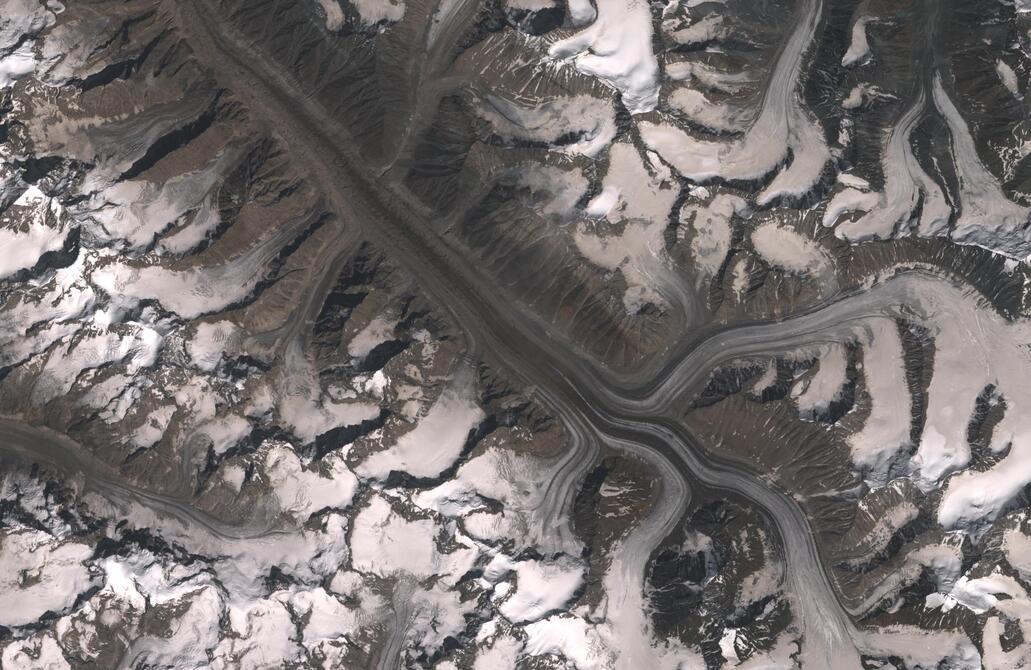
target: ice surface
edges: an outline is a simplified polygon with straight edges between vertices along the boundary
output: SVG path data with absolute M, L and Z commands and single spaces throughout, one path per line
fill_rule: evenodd
M 868 212 L 854 221 L 840 223 L 835 232 L 837 237 L 852 241 L 862 241 L 870 239 L 885 239 L 907 232 L 911 217 L 919 204 L 921 209 L 916 229 L 921 236 L 933 236 L 945 233 L 951 217 L 951 209 L 940 187 L 922 168 L 915 157 L 911 145 L 911 135 L 922 117 L 925 99 L 921 95 L 902 115 L 890 130 L 882 153 L 881 166 L 884 177 L 884 192 L 879 194 L 859 194 L 846 190 L 837 194 L 828 206 L 824 218 L 824 225 L 833 225 L 844 212 L 863 211 Z
M 980 656 L 976 648 L 962 633 L 947 631 L 929 631 L 913 626 L 892 625 L 864 635 L 864 647 L 867 652 L 882 657 L 894 656 L 903 660 L 911 670 L 934 670 L 942 666 L 957 670 L 974 670 L 981 667 Z
M 1019 98 L 1021 97 L 1020 89 L 1016 74 L 1011 66 L 1000 59 L 996 61 L 995 69 L 998 76 L 1003 85 L 1015 96 Z
M 636 148 L 627 143 L 617 143 L 610 149 L 608 170 L 603 183 L 603 190 L 588 206 L 588 212 L 624 226 L 621 233 L 607 234 L 595 233 L 593 224 L 585 222 L 578 226 L 573 238 L 578 250 L 591 262 L 609 270 L 620 270 L 627 285 L 623 301 L 628 314 L 635 314 L 646 304 L 666 305 L 672 302 L 677 284 L 669 266 L 663 234 L 668 215 L 677 197 L 677 192 L 670 180 L 656 165 L 646 163 Z
M 285 445 L 276 444 L 269 447 L 265 455 L 264 463 L 269 483 L 279 503 L 280 509 L 291 514 L 300 521 L 304 521 L 312 514 L 325 508 L 344 508 L 350 505 L 359 482 L 338 454 L 330 454 L 321 461 L 325 473 L 305 468 L 294 451 Z
M 22 270 L 34 268 L 44 253 L 62 250 L 69 231 L 58 221 L 48 220 L 60 215 L 61 209 L 57 202 L 47 197 L 35 186 L 30 186 L 14 203 L 14 207 L 25 207 L 33 211 L 26 225 L 27 230 L 7 228 L 0 228 L 0 246 L 4 251 L 0 258 L 0 279 L 5 279 Z
M 665 71 L 667 77 L 675 81 L 686 81 L 695 83 L 701 88 L 730 94 L 737 93 L 756 79 L 746 71 L 734 72 L 726 72 L 706 63 L 691 61 L 681 61 L 668 64 Z
M 585 74 L 597 77 L 620 92 L 625 106 L 633 114 L 648 112 L 654 109 L 658 101 L 658 63 L 652 48 L 652 18 L 648 3 L 641 0 L 597 0 L 597 17 L 589 27 L 574 35 L 551 45 L 548 55 L 557 59 L 571 59 L 575 67 Z
M 886 483 L 889 468 L 896 456 L 910 445 L 910 414 L 911 398 L 905 382 L 902 344 L 895 321 L 886 318 L 870 320 L 863 335 L 863 362 L 860 371 L 870 402 L 870 411 L 860 431 L 850 436 L 848 440 L 854 464 L 864 472 L 868 483 L 878 487 Z
M 344 16 L 342 8 L 337 0 L 317 0 L 325 16 L 326 29 L 332 32 L 336 32 L 342 28 L 344 23 Z
M 524 623 L 534 621 L 563 607 L 583 584 L 583 567 L 578 563 L 571 561 L 548 562 L 530 559 L 515 564 L 516 582 L 516 590 L 500 607 L 501 613 L 515 623 Z
M 847 360 L 845 347 L 841 344 L 836 343 L 822 346 L 818 353 L 818 370 L 809 378 L 804 387 L 793 389 L 792 394 L 795 399 L 802 417 L 808 419 L 812 419 L 827 411 L 832 403 L 840 398 L 846 384 Z
M 378 315 L 353 337 L 347 346 L 348 355 L 360 359 L 365 357 L 378 345 L 388 341 L 392 338 L 398 320 L 390 315 Z
M 519 548 L 544 547 L 574 555 L 579 555 L 580 545 L 563 541 L 554 528 L 545 526 L 539 510 L 546 504 L 548 469 L 539 459 L 498 447 L 491 447 L 461 465 L 452 479 L 431 490 L 413 496 L 413 502 L 420 507 L 436 510 L 447 516 L 463 516 L 466 532 L 484 541 L 498 542 L 512 537 Z M 498 500 L 504 507 L 499 513 L 488 510 L 484 499 Z
M 727 194 L 716 194 L 708 204 L 692 203 L 685 204 L 680 213 L 681 226 L 689 226 L 691 233 L 690 243 L 692 254 L 697 265 L 708 276 L 715 275 L 724 262 L 730 250 L 733 232 L 732 222 L 734 217 L 746 214 L 748 210 L 747 202 L 738 196 Z
M 851 33 L 851 41 L 849 47 L 841 61 L 842 66 L 848 67 L 864 61 L 870 55 L 870 49 L 867 37 L 866 28 L 867 24 L 871 22 L 871 17 L 865 16 L 861 16 L 854 21 Z
M 432 521 L 423 519 L 410 521 L 392 509 L 389 502 L 381 496 L 374 496 L 355 518 L 351 536 L 352 564 L 356 570 L 386 577 L 404 573 L 420 578 L 442 574 L 456 580 L 470 568 L 478 552 L 474 547 L 462 548 L 447 554 L 438 553 L 435 541 L 439 527 Z
M 580 95 L 546 100 L 532 106 L 525 106 L 491 94 L 485 98 L 486 104 L 478 107 L 478 112 L 493 125 L 497 133 L 504 137 L 545 142 L 554 145 L 555 150 L 574 155 L 579 154 L 595 157 L 607 147 L 616 135 L 615 109 L 611 102 L 587 95 Z M 576 141 L 566 142 L 571 135 Z
M 195 366 L 204 372 L 213 372 L 220 363 L 225 352 L 239 339 L 238 329 L 232 322 L 224 321 L 198 323 L 194 336 L 187 343 L 187 350 Z
M 283 604 L 271 599 L 264 599 L 255 601 L 229 604 L 228 616 L 234 636 L 223 638 L 214 652 L 216 659 L 212 666 L 216 670 L 228 670 L 233 667 L 242 670 L 256 670 L 284 665 L 292 661 L 300 661 L 301 650 L 293 638 L 295 629 L 289 612 Z
M 401 20 L 404 16 L 406 9 L 405 0 L 350 0 L 366 25 L 373 25 L 383 22 L 396 22 Z
M 690 88 L 682 87 L 674 90 L 668 99 L 669 104 L 688 120 L 705 129 L 715 132 L 740 132 L 747 129 L 748 113 L 728 104 L 711 102 L 702 92 Z
M 402 435 L 395 444 L 366 458 L 358 467 L 358 472 L 363 478 L 385 479 L 393 471 L 406 472 L 416 477 L 435 477 L 448 468 L 458 459 L 470 433 L 485 416 L 471 395 L 472 380 L 468 370 L 459 373 L 412 430 Z
M 93 580 L 85 563 L 93 554 L 88 545 L 72 542 L 62 542 L 41 531 L 22 529 L 7 532 L 0 536 L 0 624 L 9 627 L 30 624 L 48 611 L 59 612 L 73 604 L 78 595 L 92 585 Z
M 5 647 L 0 655 L 0 666 L 8 670 L 70 670 L 71 666 L 66 660 L 54 636 L 48 633 L 38 638 L 15 641 Z
M 690 25 L 675 31 L 671 35 L 674 41 L 685 46 L 693 46 L 704 45 L 710 42 L 717 41 L 729 35 L 729 28 L 724 24 L 723 17 L 718 14 L 708 14 Z
M 772 221 L 760 225 L 752 232 L 751 239 L 756 252 L 773 267 L 792 274 L 821 276 L 829 273 L 832 269 L 830 257 L 819 244 L 790 228 Z
M 940 77 L 936 77 L 933 86 L 933 100 L 949 126 L 955 166 L 959 185 L 959 212 L 952 234 L 953 239 L 962 244 L 973 244 L 1020 259 L 1026 258 L 1031 252 L 1031 231 L 1028 226 L 1030 209 L 1011 200 L 1004 194 L 999 182 L 979 159 L 977 147 L 966 122 L 941 83 Z
M 35 44 L 33 38 L 54 22 L 56 18 L 53 12 L 49 11 L 46 5 L 36 0 L 6 0 L 0 16 L 0 90 L 11 87 L 14 83 L 32 73 L 36 66 Z
M 686 178 L 696 181 L 719 179 L 735 181 L 755 181 L 780 168 L 790 151 L 793 159 L 756 198 L 757 205 L 765 205 L 784 197 L 799 197 L 809 192 L 817 183 L 830 154 L 820 128 L 803 108 L 795 90 L 798 85 L 802 55 L 812 39 L 818 12 L 815 2 L 805 2 L 800 8 L 801 15 L 776 64 L 758 116 L 743 137 L 725 142 L 699 139 L 668 123 L 641 122 L 640 128 L 643 141 Z

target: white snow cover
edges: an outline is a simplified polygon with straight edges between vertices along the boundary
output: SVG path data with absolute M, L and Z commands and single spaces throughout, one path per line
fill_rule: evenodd
M 773 648 L 765 653 L 756 652 L 746 660 L 732 666 L 737 670 L 794 670 L 797 666 L 796 657 L 800 648 L 800 644 L 797 638 L 792 635 L 790 630 L 782 634 L 777 640 Z
M 338 0 L 316 0 L 321 9 L 325 17 L 326 29 L 332 32 L 336 32 L 343 27 L 344 19 L 344 15 Z
M 528 168 L 520 168 L 514 176 L 518 185 L 529 189 L 533 197 L 535 209 L 543 214 L 564 217 L 572 215 L 578 202 L 588 190 L 589 184 L 580 168 L 564 169 L 552 166 L 536 164 Z
M 657 60 L 652 50 L 652 18 L 648 3 L 643 0 L 596 0 L 598 15 L 594 22 L 581 32 L 551 45 L 549 55 L 556 59 L 572 59 L 574 66 L 585 74 L 596 77 L 620 92 L 625 106 L 633 115 L 650 111 L 657 105 L 659 88 Z
M 792 396 L 796 401 L 801 417 L 810 420 L 828 410 L 831 403 L 839 399 L 847 381 L 847 359 L 845 347 L 837 342 L 820 347 L 818 354 L 818 369 L 805 383 L 792 390 Z
M 439 527 L 434 521 L 427 519 L 409 520 L 392 509 L 390 504 L 383 496 L 376 495 L 371 498 L 366 506 L 355 516 L 351 538 L 352 564 L 355 570 L 383 577 L 393 576 L 402 573 L 422 578 L 438 575 L 449 576 L 453 583 L 471 568 L 479 552 L 475 547 L 469 546 L 444 555 L 438 552 L 435 542 Z
M 40 637 L 14 641 L 5 647 L 0 655 L 0 666 L 8 670 L 70 670 L 70 666 L 63 655 L 60 647 L 51 633 L 46 633 Z
M 735 647 L 738 632 L 736 628 L 726 627 L 719 643 L 722 656 L 727 663 L 732 666 L 737 665 L 740 659 L 737 654 Z
M 163 340 L 158 331 L 143 324 L 129 323 L 123 325 L 122 332 L 107 330 L 81 336 L 54 349 L 50 354 L 33 387 L 32 396 L 35 402 L 41 403 L 69 392 L 81 373 L 112 363 L 125 364 L 126 372 L 131 375 L 144 368 L 154 365 Z
M 445 388 L 424 417 L 420 418 L 414 428 L 400 437 L 394 445 L 372 454 L 358 466 L 357 471 L 364 478 L 384 479 L 393 471 L 403 471 L 417 477 L 435 477 L 452 465 L 460 455 L 470 431 L 486 416 L 473 399 L 471 374 L 466 370 L 457 374 L 455 379 Z
M 223 464 L 221 468 L 221 477 L 236 493 L 240 492 L 246 479 L 247 472 L 243 467 L 232 465 L 227 465 Z
M 851 38 L 851 42 L 849 47 L 841 61 L 842 66 L 848 67 L 866 60 L 870 53 L 870 48 L 867 36 L 866 29 L 867 24 L 871 22 L 872 18 L 867 16 L 863 16 L 856 19 L 852 27 Z
M 61 542 L 41 531 L 23 529 L 11 531 L 0 537 L 0 625 L 12 627 L 25 625 L 35 621 L 46 612 L 59 612 L 73 604 L 78 595 L 87 589 L 93 582 L 88 569 L 83 563 L 91 557 L 92 551 L 88 545 L 71 542 Z
M 746 201 L 738 196 L 721 193 L 713 197 L 709 204 L 691 203 L 685 204 L 680 213 L 681 226 L 690 226 L 690 248 L 695 262 L 704 275 L 711 276 L 716 274 L 729 253 L 733 234 L 732 222 L 734 217 L 746 214 L 749 210 Z
M 141 251 L 154 241 L 156 237 L 178 222 L 190 211 L 198 209 L 204 214 L 204 207 L 213 207 L 209 195 L 225 173 L 243 153 L 242 147 L 233 147 L 222 152 L 198 170 L 175 176 L 159 184 L 145 180 L 125 181 L 108 184 L 103 182 L 103 170 L 97 171 L 91 178 L 100 183 L 92 185 L 98 190 L 90 200 L 76 208 L 81 211 L 91 233 L 99 239 L 133 250 Z M 188 251 L 191 247 L 185 241 L 199 236 L 198 243 L 217 222 L 209 216 L 197 216 L 186 229 L 196 226 L 202 227 L 201 235 L 193 231 L 171 243 L 170 251 Z M 116 173 L 122 166 L 110 166 Z M 160 128 L 155 127 L 150 131 L 160 133 Z
M 32 38 L 54 23 L 56 18 L 53 12 L 49 11 L 45 4 L 36 0 L 5 0 L 3 10 L 0 14 L 0 90 L 11 86 L 18 80 L 32 73 L 36 63 L 33 38 L 22 41 L 22 37 Z
M 823 276 L 832 272 L 831 260 L 827 253 L 819 244 L 790 228 L 773 221 L 758 225 L 751 235 L 752 244 L 756 252 L 772 266 L 789 274 Z
M 1017 98 L 1021 97 L 1020 89 L 1016 74 L 1011 66 L 1001 60 L 997 60 L 995 67 L 996 72 L 1004 86 Z
M 584 573 L 582 564 L 571 560 L 562 560 L 551 562 L 530 559 L 515 564 L 516 590 L 501 605 L 500 610 L 503 615 L 514 623 L 523 623 L 537 620 L 546 615 L 562 608 L 582 585 Z
M 541 141 L 553 144 L 571 135 L 579 138 L 574 142 L 554 147 L 554 150 L 573 155 L 581 154 L 590 157 L 595 157 L 610 144 L 616 134 L 615 109 L 612 102 L 586 95 L 570 96 L 543 101 L 531 107 L 525 106 L 495 95 L 488 95 L 477 109 L 481 116 L 491 123 L 496 133 L 507 138 Z
M 289 604 L 290 609 L 295 615 L 306 620 L 301 643 L 308 649 L 332 657 L 334 647 L 339 646 L 333 642 L 343 642 L 342 638 L 355 633 L 358 629 L 360 612 L 348 608 L 335 597 L 321 588 L 301 590 L 289 595 L 289 599 L 283 597 Z
M 1031 229 L 1027 226 L 1031 209 L 1010 200 L 1003 191 L 999 182 L 980 160 L 975 142 L 965 121 L 942 85 L 940 77 L 935 77 L 932 98 L 948 124 L 952 141 L 954 163 L 959 184 L 959 213 L 951 236 L 959 243 L 977 245 L 1019 259 L 1026 258 L 1031 252 Z
M 982 667 L 986 670 L 1020 670 L 1031 666 L 1031 647 L 1026 644 L 1021 644 L 1008 651 L 1003 651 L 1001 638 L 1007 633 L 1005 624 L 1000 617 L 992 616 L 986 620 L 983 628 L 982 643 L 984 651 L 982 659 Z M 1018 622 L 1024 640 L 1028 640 L 1031 635 L 1031 626 L 1025 621 Z
M 941 667 L 947 667 L 953 670 L 976 670 L 981 667 L 981 660 L 976 648 L 963 633 L 948 631 L 929 631 L 914 626 L 892 625 L 870 632 L 863 633 L 862 644 L 864 652 L 882 657 L 895 656 L 901 658 L 913 670 L 935 670 Z
M 240 597 L 255 597 L 266 592 L 265 580 L 273 566 L 301 581 L 314 582 L 331 576 L 347 558 L 346 517 L 336 513 L 330 513 L 320 518 L 320 523 L 313 528 L 304 527 L 295 531 L 274 533 L 254 538 L 225 536 L 210 531 L 199 523 L 188 523 L 178 518 L 154 510 L 129 499 L 116 503 L 88 492 L 82 498 L 95 513 L 125 519 L 129 528 L 147 528 L 195 553 L 215 557 L 210 566 L 228 591 Z M 146 566 L 132 571 L 147 570 Z
M 912 497 L 911 492 L 903 486 L 904 479 L 895 479 L 888 485 L 888 489 L 895 498 L 896 502 L 885 509 L 882 505 L 871 505 L 869 501 L 874 497 L 885 500 L 876 493 L 872 492 L 860 500 L 857 512 L 856 520 L 846 537 L 847 546 L 860 548 L 865 553 L 852 560 L 857 564 L 866 563 L 868 555 L 883 551 L 898 531 L 919 517 L 919 508 L 908 497 Z
M 56 201 L 45 196 L 36 186 L 32 185 L 15 202 L 13 206 L 31 208 L 32 214 L 18 217 L 18 221 L 26 221 L 25 226 L 18 228 L 0 227 L 0 249 L 4 250 L 0 258 L 0 279 L 6 278 L 22 270 L 34 267 L 44 253 L 61 250 L 69 232 L 63 226 L 47 219 L 61 215 L 61 207 Z
M 188 341 L 186 348 L 195 366 L 204 372 L 213 372 L 220 362 L 226 350 L 232 346 L 239 338 L 239 329 L 232 323 L 228 321 L 220 321 L 216 322 L 203 322 L 198 324 L 194 336 Z
M 251 432 L 252 426 L 248 420 L 235 414 L 230 414 L 211 420 L 197 427 L 197 433 L 206 436 L 211 442 L 213 451 L 217 454 L 222 454 L 235 446 Z
M 889 466 L 899 452 L 910 445 L 910 414 L 911 400 L 904 376 L 903 348 L 895 322 L 888 318 L 870 319 L 862 335 L 863 363 L 860 371 L 867 393 L 870 397 L 870 412 L 860 431 L 850 436 L 848 440 L 853 462 L 865 475 L 867 483 L 874 487 L 886 484 Z
M 188 319 L 221 311 L 248 296 L 265 274 L 265 268 L 260 261 L 246 254 L 221 266 L 207 268 L 191 268 L 179 271 L 166 268 L 160 265 L 131 265 L 120 260 L 95 269 L 92 274 L 94 284 L 113 296 L 135 300 L 155 299 L 166 309 Z
M 824 226 L 833 226 L 842 215 L 857 211 L 865 212 L 871 210 L 881 202 L 881 194 L 870 192 L 865 192 L 850 188 L 836 192 L 827 207 L 822 220 Z
M 997 571 L 989 575 L 972 579 L 965 575 L 959 578 L 949 593 L 933 593 L 926 597 L 925 606 L 929 608 L 940 608 L 944 611 L 948 611 L 958 605 L 978 614 L 995 609 L 1014 619 L 1023 620 L 1031 620 L 1031 604 L 1025 590 L 1016 579 Z M 1003 599 L 997 598 L 1003 594 Z
M 739 132 L 746 129 L 749 116 L 745 111 L 728 104 L 711 102 L 702 92 L 686 87 L 681 87 L 674 90 L 668 100 L 669 104 L 688 120 L 704 129 L 714 132 Z
M 1017 528 L 1009 528 L 1004 534 L 1003 547 L 1007 561 L 1025 581 L 1031 581 L 1031 536 L 1024 534 L 1018 526 Z
M 525 653 L 530 656 L 540 656 L 550 654 L 559 654 L 574 665 L 579 670 L 600 670 L 611 666 L 612 658 L 597 630 L 581 618 L 565 615 L 557 615 L 528 625 L 524 628 L 527 638 L 525 644 Z
M 393 336 L 394 330 L 398 322 L 397 318 L 386 313 L 375 317 L 360 331 L 353 338 L 347 345 L 348 354 L 355 358 L 364 358 L 379 344 L 389 341 Z
M 771 552 L 765 541 L 765 534 L 763 534 L 763 559 L 762 566 L 742 579 L 735 602 L 738 607 L 748 607 L 764 599 L 781 591 L 784 578 L 784 566 L 780 559 Z
M 730 94 L 736 93 L 755 81 L 754 77 L 746 71 L 732 72 L 726 72 L 706 63 L 690 61 L 682 61 L 667 64 L 665 72 L 668 77 L 675 81 L 689 81 L 704 89 L 717 91 Z
M 669 123 L 640 123 L 642 140 L 681 174 L 694 181 L 717 179 L 750 181 L 759 179 L 779 168 L 790 151 L 793 159 L 756 198 L 757 205 L 766 205 L 781 197 L 797 197 L 805 194 L 817 183 L 830 156 L 822 131 L 810 114 L 801 107 L 800 99 L 796 92 L 803 54 L 812 40 L 819 11 L 819 3 L 815 0 L 808 0 L 799 7 L 800 17 L 775 66 L 758 116 L 743 137 L 724 142 L 698 139 Z
M 539 510 L 545 503 L 548 490 L 549 471 L 539 459 L 498 446 L 492 446 L 462 464 L 452 479 L 431 490 L 413 496 L 413 502 L 422 508 L 435 510 L 446 516 L 464 516 L 465 530 L 473 537 L 492 542 L 514 539 L 517 549 L 533 547 L 546 553 L 563 552 L 577 556 L 580 549 L 578 544 L 560 535 L 556 528 L 544 526 Z M 487 510 L 481 497 L 499 501 L 504 507 L 499 513 Z
M 837 193 L 827 208 L 823 221 L 824 225 L 834 225 L 845 212 L 860 211 L 868 212 L 856 220 L 840 222 L 834 233 L 838 238 L 856 242 L 872 239 L 885 239 L 910 232 L 905 226 L 920 203 L 920 214 L 916 224 L 918 235 L 931 236 L 944 234 L 950 221 L 951 209 L 940 187 L 920 166 L 911 148 L 911 135 L 924 114 L 924 98 L 922 93 L 899 118 L 888 133 L 881 157 L 881 169 L 884 176 L 884 193 L 857 193 L 847 190 Z
M 320 435 L 340 426 L 357 425 L 378 415 L 380 410 L 376 404 L 361 402 L 335 402 L 324 394 L 310 362 L 305 356 L 299 342 L 294 341 L 286 353 L 284 366 L 288 372 L 278 384 L 276 402 L 279 417 L 292 431 L 299 438 L 306 442 L 312 442 Z
M 863 190 L 870 190 L 870 183 L 865 179 L 857 175 L 846 172 L 841 172 L 836 176 L 836 181 L 845 187 Z
M 354 7 L 358 12 L 364 24 L 369 26 L 384 22 L 397 22 L 403 18 L 406 8 L 404 0 L 351 0 Z
M 80 253 L 79 258 L 70 266 L 57 271 L 43 287 L 43 293 L 38 300 L 23 296 L 19 299 L 11 300 L 5 305 L 2 314 L 8 327 L 0 337 L 0 365 L 9 366 L 20 364 L 32 356 L 44 351 L 63 338 L 71 336 L 83 326 L 79 322 L 93 307 L 96 300 L 95 292 L 81 279 L 85 261 L 85 254 Z
M 260 670 L 265 668 L 280 667 L 291 661 L 301 661 L 301 649 L 292 638 L 295 630 L 290 614 L 284 605 L 271 598 L 254 601 L 230 603 L 227 608 L 230 627 L 235 635 L 223 638 L 215 652 L 214 670 L 227 670 L 231 668 L 243 670 Z
M 146 416 L 143 423 L 133 432 L 131 440 L 136 447 L 146 449 L 160 441 L 176 409 L 175 405 L 165 405 L 154 410 Z
M 270 446 L 265 455 L 264 464 L 270 486 L 279 503 L 280 509 L 291 514 L 301 522 L 312 514 L 324 508 L 344 508 L 350 505 L 358 485 L 357 478 L 346 466 L 342 457 L 336 453 L 328 454 L 321 462 L 326 474 L 309 469 L 305 469 L 296 453 L 287 445 L 277 443 Z
M 646 584 L 645 579 L 647 555 L 635 541 L 646 534 L 647 521 L 622 539 L 611 551 L 611 563 L 603 578 L 605 598 L 591 617 L 601 622 L 596 629 L 613 660 L 616 668 L 629 670 L 647 665 L 658 670 L 680 670 L 684 668 L 700 668 L 705 666 L 700 655 L 686 648 L 674 638 L 663 640 L 655 637 L 649 612 L 650 607 L 645 595 Z
M 30 74 L 35 70 L 36 61 L 32 41 L 26 41 L 23 45 L 7 55 L 0 58 L 0 90 L 10 87 L 16 82 Z
M 858 84 L 851 89 L 849 93 L 842 101 L 841 106 L 847 110 L 851 110 L 861 107 L 868 95 L 870 90 L 870 86 L 866 84 Z
M 729 33 L 729 28 L 724 24 L 723 17 L 718 14 L 708 14 L 699 20 L 684 28 L 677 30 L 671 34 L 672 39 L 681 45 L 702 45 L 725 38 Z
M 196 249 L 216 231 L 221 223 L 221 217 L 218 205 L 217 193 L 209 193 L 191 214 L 183 215 L 191 217 L 188 224 L 160 239 L 155 246 L 155 251 L 167 255 L 184 255 Z
M 219 641 L 219 628 L 212 623 L 219 620 L 223 611 L 223 604 L 218 589 L 212 585 L 205 585 L 179 599 L 176 616 L 169 621 L 168 629 L 161 634 L 150 635 L 131 641 L 128 653 L 134 667 L 197 667 L 207 661 L 207 652 L 214 649 Z M 178 610 L 185 603 L 185 609 Z
M 533 11 L 537 11 L 545 9 L 552 8 L 557 6 L 556 0 L 506 0 L 505 5 L 509 8 Z
M 587 221 L 581 222 L 574 235 L 574 241 L 579 251 L 591 262 L 609 270 L 620 270 L 627 285 L 623 302 L 629 314 L 635 314 L 647 303 L 667 305 L 679 285 L 669 265 L 665 250 L 663 231 L 677 195 L 668 173 L 659 161 L 647 164 L 634 145 L 620 142 L 612 146 L 609 155 L 609 167 L 603 182 L 603 190 L 588 206 L 587 211 L 614 223 L 623 223 L 622 232 L 613 234 L 594 233 L 595 226 Z
M 1031 358 L 1025 343 L 1031 340 L 1031 325 L 1025 318 L 1010 322 L 971 290 L 917 271 L 892 280 L 899 287 L 901 302 L 914 312 L 897 311 L 894 316 L 918 320 L 929 332 L 935 346 L 934 369 L 927 390 L 926 420 L 920 442 L 909 464 L 916 484 L 928 492 L 948 477 L 938 509 L 938 522 L 947 529 L 966 527 L 994 519 L 1031 479 L 1031 426 L 1023 404 L 1028 396 Z M 904 430 L 901 421 L 909 417 L 897 408 L 909 406 L 904 396 L 879 382 L 894 375 L 894 385 L 902 387 L 900 349 L 890 333 L 892 326 L 885 322 L 873 336 L 873 350 L 866 348 L 873 370 L 864 370 L 864 379 L 873 384 L 873 405 L 871 417 L 882 416 L 883 420 L 874 422 L 868 439 L 854 439 L 851 444 L 856 457 L 868 451 L 870 461 L 877 465 L 888 459 L 909 430 Z M 967 429 L 978 398 L 990 386 L 1004 405 L 1004 414 L 993 429 L 989 449 L 998 454 L 1008 451 L 999 463 L 985 471 L 964 470 L 971 458 Z M 877 340 L 890 345 L 882 354 L 876 352 Z M 878 409 L 878 397 L 884 397 L 884 410 Z
M 515 668 L 518 659 L 522 652 L 523 644 L 515 638 L 507 636 L 495 636 L 488 647 L 479 649 L 473 665 L 473 670 L 496 670 L 500 668 Z

